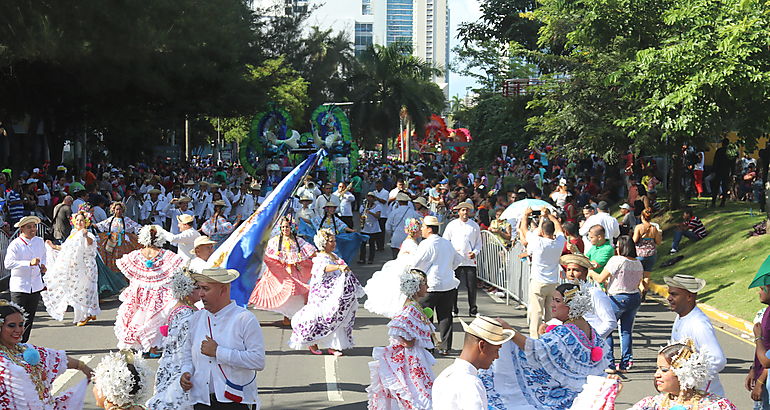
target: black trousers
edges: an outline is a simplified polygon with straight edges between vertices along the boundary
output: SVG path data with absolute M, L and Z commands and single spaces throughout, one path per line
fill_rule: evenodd
M 23 334 L 21 342 L 26 343 L 29 339 L 32 327 L 36 314 L 37 308 L 41 298 L 40 291 L 32 293 L 11 292 L 11 301 L 22 307 L 27 314 L 27 319 L 25 323 L 25 330 Z
M 434 310 L 434 317 L 438 322 L 438 329 L 441 336 L 441 342 L 435 347 L 440 350 L 444 349 L 448 350 L 452 347 L 452 333 L 453 323 L 452 306 L 456 303 L 457 293 L 457 288 L 452 290 L 437 292 L 428 292 L 421 302 L 422 307 L 429 307 Z
M 723 206 L 727 197 L 727 194 L 730 188 L 730 175 L 725 175 L 715 174 L 714 178 L 711 181 L 712 206 L 714 206 L 716 202 L 717 196 L 720 195 L 720 185 L 721 187 L 721 205 Z
M 477 314 L 478 310 L 476 302 L 477 290 L 476 281 L 477 283 L 477 274 L 476 267 L 472 266 L 460 266 L 455 269 L 455 277 L 460 280 L 460 287 L 464 284 L 467 290 L 469 306 L 469 315 L 474 316 Z M 453 308 L 457 314 L 459 311 L 456 297 Z
M 351 229 L 355 229 L 353 225 L 353 217 L 351 216 L 340 216 L 339 218 Z
M 361 243 L 359 257 L 359 261 L 364 261 L 373 262 L 375 254 L 376 245 L 378 242 L 383 236 L 382 232 L 378 233 L 363 233 L 369 236 L 369 240 Z M 366 258 L 366 254 L 367 242 L 369 247 L 368 259 Z
M 387 219 L 388 218 L 379 218 L 378 220 L 381 230 L 381 235 L 378 239 L 376 243 L 377 245 L 377 250 L 384 250 L 385 236 L 384 232 L 386 231 L 385 227 Z
M 210 397 L 210 405 L 199 404 L 195 404 L 193 408 L 196 410 L 203 410 L 212 409 L 216 410 L 220 409 L 225 410 L 248 410 L 253 408 L 253 405 L 249 405 L 245 404 L 230 402 L 223 403 L 216 401 L 216 396 L 212 394 Z
M 398 248 L 391 248 L 392 254 L 392 258 L 395 259 L 397 258 L 400 251 L 400 249 Z

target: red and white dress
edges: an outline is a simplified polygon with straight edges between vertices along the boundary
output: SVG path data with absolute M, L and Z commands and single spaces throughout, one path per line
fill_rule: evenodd
M 413 301 L 404 306 L 403 310 L 388 323 L 390 340 L 391 344 L 386 347 L 377 347 L 372 350 L 375 361 L 369 362 L 371 385 L 367 388 L 368 398 L 368 410 L 394 409 L 431 409 L 432 398 L 431 394 L 434 378 L 432 369 L 435 359 L 427 350 L 434 347 L 430 336 L 434 328 L 420 306 Z M 414 340 L 414 347 L 404 347 L 398 337 L 408 341 Z
M 312 275 L 312 258 L 316 251 L 315 247 L 301 238 L 287 238 L 279 235 L 270 239 L 267 244 L 264 256 L 265 271 L 253 290 L 249 300 L 249 306 L 257 309 L 278 312 L 290 318 L 305 305 L 309 290 L 308 283 Z
M 35 346 L 28 344 L 22 344 L 22 349 L 12 352 L 4 351 L 0 352 L 0 409 L 20 410 L 35 409 L 74 410 L 83 408 L 88 382 L 84 379 L 73 388 L 57 396 L 51 394 L 53 381 L 67 370 L 67 357 L 64 351 Z M 26 348 L 31 348 L 37 350 L 40 356 L 40 362 L 33 367 L 24 361 L 22 351 Z
M 162 345 L 162 335 L 159 330 L 160 326 L 164 325 L 177 302 L 172 295 L 170 284 L 173 273 L 184 263 L 183 259 L 175 253 L 167 250 L 160 250 L 159 254 L 153 259 L 146 259 L 139 249 L 120 258 L 117 262 L 117 266 L 129 281 L 129 286 L 121 292 L 119 299 L 122 303 L 118 310 L 114 331 L 118 340 L 117 348 L 122 349 L 131 349 L 147 351 L 152 347 L 158 347 Z

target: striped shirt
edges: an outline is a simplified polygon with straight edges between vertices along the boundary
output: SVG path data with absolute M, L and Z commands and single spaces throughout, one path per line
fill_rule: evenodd
M 24 205 L 20 202 L 16 204 L 11 204 L 14 202 L 21 201 L 21 195 L 14 190 L 7 191 L 7 200 L 9 212 L 10 220 L 12 224 L 19 221 L 24 215 Z
M 700 240 L 707 236 L 707 231 L 700 219 L 694 216 L 687 222 L 689 230 L 696 234 Z

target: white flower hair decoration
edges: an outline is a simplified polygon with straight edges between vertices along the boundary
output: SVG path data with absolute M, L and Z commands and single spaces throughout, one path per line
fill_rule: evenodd
M 146 247 L 153 246 L 160 248 L 166 243 L 166 239 L 162 229 L 162 228 L 156 225 L 146 225 L 141 228 L 138 237 L 138 242 Z M 155 229 L 156 233 L 154 242 L 152 241 L 151 230 Z
M 586 313 L 590 312 L 594 309 L 589 289 L 584 281 L 571 289 L 564 292 L 564 299 L 565 303 L 569 308 L 569 318 L 572 319 L 583 317 Z
M 421 282 L 424 281 L 424 276 L 423 272 L 417 269 L 408 269 L 400 275 L 400 290 L 405 296 L 410 297 L 417 293 L 419 291 Z
M 678 354 L 671 359 L 671 368 L 678 378 L 681 389 L 686 390 L 697 388 L 705 383 L 710 378 L 710 372 L 707 359 L 704 355 L 697 351 L 693 340 L 688 338 L 683 341 L 673 343 L 661 349 L 661 351 L 669 346 L 680 345 L 684 345 L 680 349 Z
M 152 371 L 140 356 L 135 356 L 132 351 L 109 352 L 100 362 L 94 370 L 96 388 L 100 391 L 109 402 L 122 408 L 128 406 L 145 402 L 150 391 L 148 387 L 152 385 L 151 381 Z M 139 379 L 128 369 L 128 364 L 132 364 L 135 368 Z M 134 386 L 138 386 L 138 392 L 131 394 Z
M 12 301 L 8 301 L 3 299 L 0 299 L 0 306 L 10 306 L 14 308 L 19 311 L 22 315 L 24 319 L 25 323 L 28 319 L 28 315 L 24 309 L 19 305 Z M 5 318 L 0 318 L 0 326 L 4 325 Z
M 189 296 L 193 291 L 195 287 L 195 281 L 191 277 L 189 273 L 186 269 L 178 269 L 173 275 L 171 281 L 170 286 L 173 297 L 177 300 L 182 300 Z

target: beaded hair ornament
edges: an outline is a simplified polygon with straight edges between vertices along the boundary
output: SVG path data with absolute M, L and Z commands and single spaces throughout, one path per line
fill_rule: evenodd
M 318 249 L 323 250 L 326 244 L 330 238 L 336 236 L 331 230 L 327 228 L 319 229 L 314 238 L 314 243 Z
M 20 313 L 21 313 L 25 321 L 26 322 L 28 318 L 28 315 L 23 308 L 19 305 L 12 301 L 8 301 L 3 299 L 0 299 L 0 307 L 5 306 L 9 306 L 15 309 Z M 0 326 L 3 326 L 5 318 L 4 317 L 0 317 Z
M 173 297 L 177 300 L 183 300 L 191 294 L 195 288 L 195 281 L 191 277 L 187 269 L 178 269 L 173 275 L 171 280 L 170 287 Z
M 95 387 L 100 391 L 109 402 L 121 408 L 145 402 L 147 393 L 150 391 L 152 371 L 140 356 L 135 356 L 133 352 L 128 350 L 117 352 L 110 352 L 104 357 L 94 370 Z M 132 364 L 138 374 L 138 379 L 128 368 L 127 364 Z M 138 392 L 130 393 L 138 385 Z
M 569 308 L 569 318 L 574 319 L 582 317 L 587 313 L 593 311 L 593 303 L 587 286 L 583 283 L 564 292 L 564 302 Z
M 405 233 L 410 234 L 420 231 L 422 223 L 420 219 L 418 218 L 408 218 L 405 222 Z
M 706 357 L 696 350 L 693 339 L 687 338 L 684 341 L 676 342 L 662 348 L 661 352 L 665 349 L 671 346 L 681 345 L 679 351 L 671 360 L 671 368 L 678 378 L 681 389 L 686 390 L 693 389 L 704 384 L 709 379 L 710 373 Z
M 138 237 L 138 242 L 146 247 L 153 246 L 160 248 L 166 243 L 166 239 L 164 235 L 161 234 L 161 228 L 156 225 L 146 225 L 141 228 Z M 155 239 L 153 242 L 151 232 L 153 230 L 155 230 Z
M 420 284 L 425 281 L 425 277 L 422 271 L 415 269 L 410 269 L 400 274 L 400 290 L 405 296 L 410 297 L 417 293 L 420 288 Z
M 85 224 L 86 227 L 90 227 L 93 221 L 93 215 L 90 206 L 87 204 L 82 204 L 76 213 L 72 214 L 70 221 L 72 226 L 74 226 L 76 219 L 78 215 L 83 215 Z

